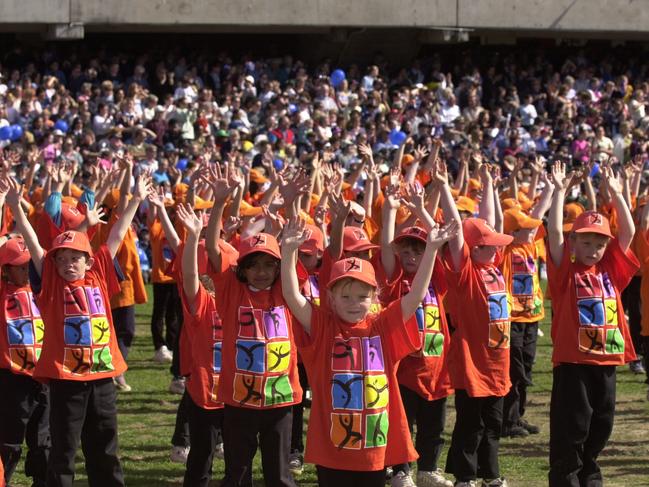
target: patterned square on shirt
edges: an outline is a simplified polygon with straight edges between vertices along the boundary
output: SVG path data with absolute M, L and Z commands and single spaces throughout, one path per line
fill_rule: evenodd
M 440 331 L 441 327 L 441 320 L 440 311 L 439 307 L 430 305 L 426 305 L 424 308 L 425 320 L 426 330 L 431 331 Z
M 109 343 L 110 337 L 110 325 L 106 317 L 96 317 L 91 319 L 92 330 L 93 338 L 93 344 L 100 345 L 104 345 Z
M 40 318 L 33 318 L 33 327 L 35 335 L 35 340 L 36 344 L 41 344 L 43 343 L 45 327 L 43 320 Z
M 63 370 L 65 372 L 77 375 L 85 375 L 91 372 L 91 349 L 84 347 L 65 347 L 64 352 Z
M 625 349 L 625 344 L 624 339 L 620 330 L 616 328 L 617 329 L 612 329 L 606 330 L 606 342 L 605 349 L 607 354 L 620 354 L 624 353 Z
M 9 345 L 34 345 L 34 335 L 32 325 L 32 321 L 29 319 L 13 319 L 6 322 L 7 326 L 8 340 Z
M 264 391 L 265 399 L 265 406 L 273 406 L 275 405 L 289 403 L 293 401 L 293 391 L 291 385 L 290 380 L 288 375 L 281 375 L 279 376 L 273 376 L 265 378 L 265 387 Z
M 269 311 L 263 311 L 263 322 L 266 335 L 267 338 L 288 338 L 288 328 L 284 306 L 274 308 Z
M 491 321 L 504 320 L 509 319 L 509 308 L 508 304 L 507 293 L 498 293 L 494 294 L 490 294 L 488 298 L 489 320 Z
M 89 315 L 89 308 L 86 293 L 84 287 L 78 287 L 71 290 L 66 286 L 64 289 L 64 310 L 65 316 Z
M 501 292 L 505 292 L 505 283 L 501 273 L 497 269 L 493 268 L 486 268 L 480 270 L 482 279 L 485 286 L 485 288 L 488 293 Z
M 489 323 L 489 348 L 505 349 L 510 347 L 510 321 L 502 321 L 500 322 L 493 322 Z
M 601 326 L 605 324 L 605 314 L 604 305 L 601 299 L 583 299 L 577 301 L 579 321 L 581 325 L 588 325 Z
M 533 294 L 534 274 L 513 274 L 512 279 L 512 295 L 529 295 Z
M 16 372 L 30 372 L 34 369 L 37 359 L 35 356 L 33 347 L 10 347 L 9 349 L 11 364 L 11 369 Z
M 355 410 L 359 411 L 363 409 L 363 375 L 359 374 L 340 373 L 333 375 L 331 388 L 332 402 L 333 409 L 340 409 Z
M 602 297 L 602 284 L 599 278 L 599 276 L 591 273 L 583 273 L 579 274 L 575 274 L 575 285 L 577 298 L 589 298 Z
M 30 298 L 27 292 L 21 291 L 7 296 L 5 303 L 5 319 L 10 320 L 21 318 L 30 318 Z
M 376 375 L 366 375 L 364 379 L 365 385 L 365 407 L 368 409 L 377 409 L 387 407 L 389 400 L 389 393 L 387 377 L 383 374 Z
M 217 373 L 221 373 L 222 361 L 222 342 L 220 341 L 214 343 L 213 348 L 213 371 Z
M 112 361 L 112 356 L 109 345 L 104 347 L 98 348 L 93 349 L 93 361 L 91 369 L 92 373 L 97 373 L 106 372 L 114 370 L 114 367 Z
M 579 350 L 582 352 L 596 354 L 603 354 L 605 349 L 605 331 L 603 328 L 591 327 L 579 327 Z
M 284 372 L 288 370 L 290 364 L 291 354 L 291 345 L 290 341 L 278 341 L 274 342 L 270 342 L 266 344 L 267 350 L 267 372 L 271 373 Z
M 91 339 L 92 335 L 90 318 L 86 316 L 78 316 L 74 317 L 68 317 L 64 319 L 64 340 L 66 345 L 74 345 L 91 346 Z
M 604 306 L 606 318 L 606 324 L 612 326 L 618 326 L 618 307 L 616 299 L 604 299 Z
M 337 371 L 362 372 L 363 368 L 361 348 L 361 339 L 358 337 L 353 337 L 347 340 L 346 340 L 341 337 L 335 337 L 332 349 L 332 370 Z
M 250 406 L 261 407 L 262 403 L 262 394 L 263 378 L 259 376 L 235 373 L 234 384 L 233 399 L 241 405 Z
M 261 338 L 265 336 L 262 330 L 262 310 L 249 307 L 240 306 L 238 312 L 238 326 L 239 324 L 238 335 L 241 338 Z
M 363 358 L 365 367 L 364 371 L 373 371 L 382 372 L 385 370 L 384 365 L 384 360 L 380 335 L 379 336 L 362 338 L 363 350 Z
M 98 287 L 91 288 L 87 286 L 86 291 L 90 312 L 93 315 L 106 315 L 106 309 L 101 291 Z
M 362 415 L 357 413 L 331 413 L 331 432 L 330 437 L 333 444 L 340 449 L 347 449 L 360 450 L 362 446 L 363 435 L 361 430 L 362 426 Z
M 434 356 L 438 357 L 442 355 L 443 351 L 444 338 L 443 334 L 439 333 L 427 333 L 424 337 L 422 352 L 424 356 Z
M 377 414 L 368 414 L 365 418 L 365 447 L 367 448 L 384 447 L 387 443 L 389 422 L 387 409 Z
M 265 373 L 265 342 L 261 341 L 245 340 L 236 340 L 236 366 L 238 370 L 259 373 Z

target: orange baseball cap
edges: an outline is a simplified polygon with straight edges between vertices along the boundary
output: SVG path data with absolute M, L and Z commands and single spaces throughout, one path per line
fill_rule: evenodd
M 243 258 L 252 253 L 260 252 L 268 254 L 278 259 L 281 259 L 280 249 L 277 241 L 275 237 L 266 233 L 260 233 L 241 240 L 239 247 L 239 256 L 237 260 L 237 264 L 241 262 Z
M 206 200 L 195 195 L 194 200 L 194 210 L 200 210 L 209 209 L 213 207 L 214 202 Z
M 348 258 L 337 261 L 332 267 L 330 280 L 327 284 L 327 288 L 330 288 L 338 281 L 345 278 L 352 278 L 368 284 L 374 287 L 377 287 L 377 283 L 373 266 L 369 261 L 357 258 Z
M 88 237 L 86 233 L 73 230 L 68 230 L 58 235 L 53 242 L 52 247 L 48 253 L 60 249 L 67 248 L 88 253 L 91 257 L 93 254 L 92 249 Z
M 463 211 L 468 212 L 472 214 L 476 214 L 476 201 L 473 199 L 466 196 L 459 196 L 456 201 L 456 206 L 459 211 Z
M 250 172 L 250 180 L 258 184 L 263 184 L 269 181 L 259 170 L 255 169 L 251 169 Z
M 343 250 L 347 252 L 361 251 L 379 248 L 379 246 L 371 243 L 365 231 L 361 228 L 357 227 L 348 226 L 344 228 L 343 239 Z
M 415 226 L 410 226 L 412 227 L 407 227 L 401 230 L 394 240 L 395 243 L 403 240 L 409 238 L 416 239 L 426 243 L 427 241 L 428 232 L 422 228 Z
M 19 266 L 27 263 L 30 259 L 30 253 L 22 237 L 14 238 L 7 241 L 0 249 L 0 266 L 8 265 Z
M 480 218 L 468 218 L 463 221 L 463 233 L 466 243 L 471 247 L 487 245 L 492 246 L 504 246 L 508 245 L 513 241 L 513 237 L 505 234 L 499 233 L 490 225 L 484 220 Z
M 524 213 L 520 208 L 514 207 L 505 211 L 503 215 L 503 219 L 504 233 L 510 234 L 519 229 L 533 229 L 539 227 L 543 222 L 539 219 L 533 218 Z
M 504 198 L 501 202 L 501 206 L 503 210 L 507 210 L 513 208 L 520 208 L 521 206 L 519 202 L 513 198 Z
M 610 228 L 609 222 L 607 218 L 601 214 L 595 211 L 588 211 L 579 215 L 574 222 L 572 228 L 572 232 L 577 233 L 595 233 L 604 235 L 610 238 L 613 238 Z
M 299 252 L 306 254 L 311 255 L 317 254 L 317 252 L 324 252 L 324 237 L 322 231 L 316 226 L 309 224 L 307 224 L 305 228 L 305 232 L 307 232 L 308 236 L 306 241 L 299 247 Z
M 78 227 L 85 220 L 85 216 L 75 205 L 73 206 L 66 203 L 62 203 L 61 208 L 61 220 L 64 229 L 74 229 Z
M 568 232 L 572 231 L 573 225 L 578 216 L 584 213 L 585 209 L 581 204 L 574 202 L 565 204 L 563 210 L 563 232 Z

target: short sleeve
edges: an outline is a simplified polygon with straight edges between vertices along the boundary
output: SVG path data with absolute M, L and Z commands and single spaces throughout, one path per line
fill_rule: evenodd
M 617 289 L 621 291 L 626 288 L 632 278 L 638 270 L 640 265 L 636 257 L 630 247 L 625 253 L 619 243 L 619 239 L 614 239 L 609 244 L 601 263 L 602 268 L 606 271 Z
M 193 300 L 188 299 L 184 292 L 184 290 L 180 289 L 180 294 L 184 312 L 195 318 L 193 319 L 184 321 L 183 325 L 195 325 L 203 321 L 203 317 L 208 317 L 211 319 L 208 314 L 208 309 L 209 301 L 211 297 L 202 284 L 199 284 L 199 288 L 197 293 Z M 195 309 L 192 312 L 191 307 L 193 303 Z
M 95 252 L 93 256 L 94 262 L 91 270 L 96 273 L 98 278 L 105 281 L 110 295 L 118 294 L 121 290 L 113 259 L 106 245 L 102 245 L 97 252 Z
M 455 283 L 455 287 L 460 287 L 462 284 L 470 281 L 471 265 L 471 259 L 468 245 L 465 243 L 462 250 L 461 260 L 459 269 L 455 269 L 449 247 L 445 248 L 442 261 L 443 261 L 444 267 L 446 273 L 447 281 Z
M 421 340 L 415 314 L 414 314 L 407 320 L 403 320 L 401 308 L 401 299 L 393 301 L 388 307 L 381 311 L 376 319 L 375 325 L 383 340 L 389 355 L 395 363 L 402 359 L 408 355 L 415 352 L 421 348 Z

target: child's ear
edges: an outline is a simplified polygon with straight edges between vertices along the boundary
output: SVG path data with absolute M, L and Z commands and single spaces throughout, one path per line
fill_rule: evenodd
M 95 262 L 93 257 L 89 257 L 86 262 L 86 264 L 88 268 L 92 268 Z

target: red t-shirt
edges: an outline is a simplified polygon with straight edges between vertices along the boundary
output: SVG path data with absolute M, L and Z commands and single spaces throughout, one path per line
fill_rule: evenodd
M 3 280 L 0 283 L 0 301 L 3 305 L 4 312 L 0 317 L 0 327 L 3 331 L 0 335 L 0 368 L 11 370 L 13 373 L 31 376 L 41 353 L 44 333 L 44 324 L 39 310 L 35 303 L 30 286 L 18 287 Z
M 512 245 L 506 247 L 500 267 L 504 277 L 509 292 L 511 296 L 511 321 L 516 322 L 533 323 L 541 321 L 545 317 L 543 293 L 540 285 L 537 267 L 538 256 L 536 243 L 526 243 L 528 244 Z
M 94 255 L 94 263 L 83 279 L 72 282 L 66 281 L 57 274 L 52 255 L 46 254 L 43 263 L 40 293 L 35 296 L 45 324 L 45 329 L 42 352 L 34 372 L 34 377 L 85 381 L 96 380 L 121 375 L 127 368 L 118 347 L 109 304 L 111 295 L 119 292 L 120 288 L 114 268 L 113 262 L 107 247 L 103 245 Z
M 571 262 L 570 255 L 571 251 L 569 242 L 565 241 L 561 263 L 558 268 L 550 257 L 548 261 L 548 282 L 553 298 L 552 302 L 553 314 L 551 334 L 553 343 L 553 352 L 552 361 L 555 366 L 561 363 L 573 363 L 599 365 L 621 365 L 636 358 L 621 300 L 621 293 L 639 268 L 639 264 L 630 249 L 625 253 L 621 248 L 617 239 L 613 239 L 609 244 L 601 261 L 594 266 L 588 266 L 575 262 Z
M 446 319 L 446 315 L 442 301 L 447 291 L 447 287 L 444 270 L 441 261 L 437 259 L 434 266 L 432 279 L 425 297 L 415 314 L 422 346 L 418 351 L 405 357 L 398 366 L 397 378 L 399 383 L 429 401 L 440 399 L 446 397 L 452 393 L 447 364 L 447 352 L 450 345 L 450 335 Z M 398 258 L 391 281 L 385 280 L 383 271 L 377 272 L 380 282 L 382 304 L 386 306 L 409 292 L 414 276 L 405 274 Z
M 307 434 L 305 461 L 330 468 L 358 471 L 376 471 L 388 466 L 411 461 L 417 458 L 412 442 L 396 379 L 396 368 L 399 360 L 420 348 L 419 334 L 415 317 L 403 322 L 400 301 L 396 301 L 379 314 L 371 314 L 363 321 L 354 325 L 343 322 L 329 310 L 321 307 L 312 306 L 311 335 L 307 334 L 299 323 L 294 324 L 296 340 L 306 368 L 313 393 L 312 409 Z
M 292 405 L 302 401 L 302 394 L 297 371 L 297 352 L 294 344 L 291 315 L 283 299 L 279 277 L 269 290 L 254 291 L 238 280 L 234 271 L 228 267 L 227 259 L 222 259 L 222 272 L 212 276 L 215 287 L 215 305 L 223 323 L 222 368 L 217 400 L 232 406 L 259 409 L 267 409 Z
M 452 337 L 448 357 L 448 368 L 453 388 L 465 390 L 470 397 L 505 396 L 510 388 L 509 367 L 510 361 L 509 350 L 510 344 L 509 297 L 503 276 L 497 266 L 502 256 L 498 255 L 496 264 L 483 265 L 475 263 L 470 257 L 469 248 L 465 243 L 459 271 L 454 270 L 451 256 L 447 248 L 444 257 L 450 299 L 447 304 L 456 329 Z

